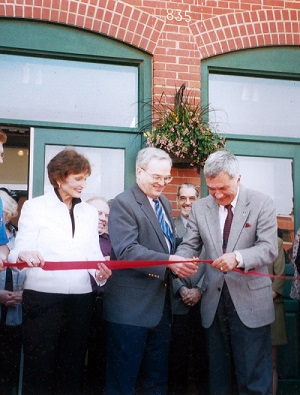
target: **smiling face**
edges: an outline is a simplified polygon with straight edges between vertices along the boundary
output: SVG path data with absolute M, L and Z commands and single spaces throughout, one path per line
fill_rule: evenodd
M 220 172 L 216 177 L 212 178 L 206 177 L 206 183 L 210 194 L 214 197 L 218 204 L 224 206 L 231 203 L 237 195 L 238 187 L 240 183 L 240 177 L 236 178 L 230 178 L 228 174 L 224 172 Z
M 110 209 L 108 205 L 105 201 L 98 199 L 96 199 L 89 202 L 89 204 L 90 204 L 96 208 L 98 212 L 98 232 L 100 235 L 106 232 L 107 230 L 107 226 L 109 214 Z
M 68 203 L 73 199 L 71 198 L 80 198 L 82 191 L 86 185 L 86 181 L 89 175 L 86 171 L 78 174 L 72 174 L 68 175 L 66 179 L 62 181 L 58 181 L 59 186 L 58 191 L 61 197 L 63 202 L 69 205 Z
M 171 165 L 167 159 L 163 159 L 153 158 L 149 162 L 145 169 L 138 167 L 136 173 L 137 183 L 142 191 L 149 197 L 153 199 L 160 196 L 167 183 L 164 179 L 167 179 L 171 174 Z M 156 176 L 160 177 L 160 180 L 155 180 Z
M 182 215 L 184 218 L 188 218 L 189 215 L 192 207 L 192 205 L 197 198 L 195 189 L 191 187 L 184 186 L 180 188 L 179 195 L 177 198 L 177 203 Z

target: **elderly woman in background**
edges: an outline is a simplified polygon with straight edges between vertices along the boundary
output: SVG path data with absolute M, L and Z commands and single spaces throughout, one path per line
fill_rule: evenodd
M 16 228 L 11 222 L 12 219 L 18 216 L 18 203 L 13 197 L 11 192 L 5 188 L 0 188 L 0 197 L 2 201 L 3 205 L 3 210 L 5 227 L 7 236 L 9 241 L 7 244 L 9 250 L 13 249 L 15 242 L 16 234 L 17 230 Z
M 112 272 L 102 263 L 98 263 L 98 270 L 64 270 L 46 271 L 42 269 L 45 261 L 87 261 L 104 260 L 99 246 L 98 233 L 98 218 L 96 209 L 79 199 L 91 172 L 89 161 L 82 155 L 71 149 L 65 149 L 57 154 L 48 164 L 48 177 L 53 188 L 42 196 L 24 202 L 19 221 L 19 228 L 14 249 L 10 252 L 9 262 L 26 262 L 30 268 L 26 270 L 23 298 L 23 325 L 24 361 L 23 394 L 79 394 L 88 336 L 93 297 L 89 273 L 94 277 L 98 285 L 103 285 Z

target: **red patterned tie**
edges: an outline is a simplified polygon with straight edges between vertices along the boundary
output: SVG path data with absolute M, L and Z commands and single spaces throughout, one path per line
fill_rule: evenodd
M 232 206 L 230 203 L 229 205 L 225 205 L 225 207 L 227 210 L 227 215 L 224 226 L 223 235 L 223 253 L 227 252 L 226 251 L 229 235 L 232 221 L 233 217 Z

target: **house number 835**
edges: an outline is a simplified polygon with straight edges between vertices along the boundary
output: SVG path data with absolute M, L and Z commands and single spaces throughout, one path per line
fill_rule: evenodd
M 175 21 L 179 22 L 183 20 L 188 23 L 189 22 L 191 21 L 191 16 L 190 16 L 188 11 L 183 11 L 179 9 L 167 9 L 167 19 L 171 21 L 175 20 Z

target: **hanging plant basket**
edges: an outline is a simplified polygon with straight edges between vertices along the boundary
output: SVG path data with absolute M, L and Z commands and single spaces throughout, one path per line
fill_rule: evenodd
M 191 99 L 188 94 L 184 94 L 186 84 L 182 84 L 180 88 L 175 92 L 174 99 L 174 105 L 170 106 L 162 102 L 163 94 L 158 104 L 153 106 L 151 118 L 151 131 L 147 131 L 147 127 L 145 127 L 143 132 L 145 137 L 147 146 L 153 146 L 164 150 L 169 153 L 173 160 L 174 166 L 183 168 L 195 166 L 198 170 L 203 167 L 206 159 L 211 153 L 224 148 L 226 140 L 215 131 L 208 122 L 208 112 L 213 111 L 207 107 L 202 108 L 196 103 L 195 98 Z

